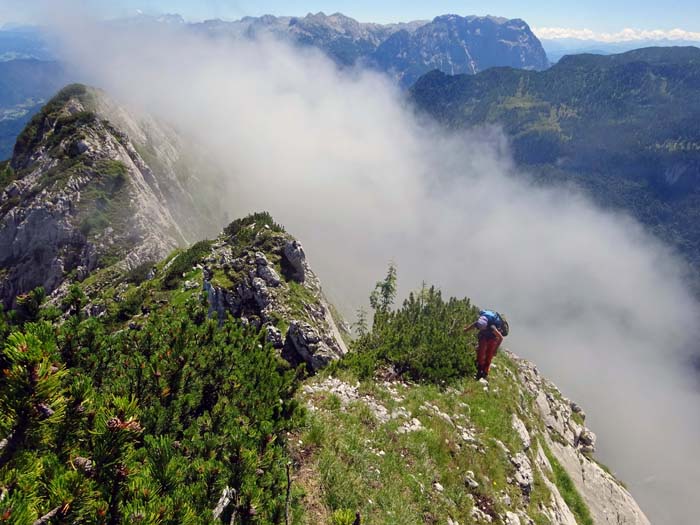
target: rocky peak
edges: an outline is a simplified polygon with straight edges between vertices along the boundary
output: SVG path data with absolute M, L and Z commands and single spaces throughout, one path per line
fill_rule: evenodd
M 271 34 L 300 45 L 318 47 L 342 67 L 365 62 L 399 80 L 402 86 L 407 87 L 423 74 L 434 68 L 450 74 L 467 73 L 472 74 L 490 67 L 501 66 L 539 70 L 547 68 L 549 64 L 545 53 L 539 41 L 523 20 L 494 17 L 461 16 L 450 14 L 436 17 L 431 21 L 417 21 L 393 24 L 362 23 L 341 13 L 329 15 L 319 12 L 300 17 L 247 17 L 239 21 L 216 24 L 211 21 L 193 26 L 216 35 L 224 33 L 239 37 L 252 37 L 262 33 Z
M 192 208 L 191 196 L 168 168 L 167 155 L 152 155 L 149 165 L 140 154 L 149 150 L 129 139 L 129 135 L 114 125 L 107 108 L 112 106 L 101 92 L 81 85 L 73 85 L 64 89 L 35 116 L 18 138 L 10 164 L 2 178 L 4 185 L 0 190 L 0 287 L 0 301 L 10 306 L 16 296 L 41 286 L 50 294 L 69 282 L 81 280 L 97 268 L 117 263 L 130 270 L 148 261 L 157 261 L 177 246 L 186 243 L 193 232 L 182 227 L 173 210 Z
M 285 232 L 264 212 L 234 222 L 213 242 L 211 253 L 203 259 L 202 287 L 210 304 L 210 311 L 221 319 L 231 315 L 266 331 L 268 341 L 281 351 L 283 356 L 294 364 L 305 363 L 313 370 L 318 370 L 346 353 L 347 349 L 332 313 L 331 307 L 324 295 L 319 281 L 309 266 L 301 243 Z
M 198 242 L 187 249 L 176 251 L 162 261 L 138 272 L 119 269 L 107 269 L 92 275 L 82 286 L 90 300 L 85 309 L 85 315 L 101 317 L 108 316 L 107 321 L 138 327 L 150 312 L 173 303 L 181 304 L 189 299 L 207 302 L 210 315 L 223 323 L 230 317 L 265 333 L 267 341 L 286 359 L 295 366 L 305 362 L 312 372 L 343 356 L 347 351 L 340 329 L 318 279 L 309 266 L 302 244 L 277 225 L 267 213 L 258 213 L 232 222 L 215 240 Z
M 460 74 L 474 74 L 490 67 L 505 66 L 524 69 L 542 70 L 548 67 L 548 61 L 542 45 L 526 23 L 519 19 L 510 20 L 492 17 L 465 17 L 451 14 L 435 17 L 431 23 L 423 25 L 410 34 L 400 32 L 393 35 L 380 45 L 371 58 L 376 66 L 393 74 L 403 86 L 408 87 L 422 75 L 433 69 L 438 69 L 451 75 Z
M 534 412 L 527 415 L 541 420 L 545 425 L 544 442 L 556 460 L 567 472 L 590 511 L 594 524 L 627 524 L 644 525 L 650 523 L 632 496 L 622 483 L 593 459 L 596 441 L 596 435 L 585 426 L 585 414 L 578 404 L 565 398 L 553 383 L 542 377 L 535 365 L 508 352 L 508 356 L 518 366 L 518 377 L 513 379 L 519 381 L 524 387 L 524 391 L 534 399 Z M 552 465 L 539 447 L 535 467 L 545 479 L 552 471 Z M 556 503 L 551 509 L 554 515 L 566 506 L 560 505 L 558 491 L 552 497 Z M 514 421 L 514 426 L 520 435 L 527 434 L 526 430 Z M 567 518 L 552 521 L 556 523 L 576 523 Z

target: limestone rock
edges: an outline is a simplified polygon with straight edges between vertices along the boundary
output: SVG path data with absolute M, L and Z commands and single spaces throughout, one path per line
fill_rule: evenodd
M 397 431 L 398 433 L 402 434 L 419 431 L 424 429 L 423 425 L 417 418 L 413 418 L 412 420 L 406 423 L 400 427 Z
M 474 506 L 471 511 L 471 519 L 477 522 L 488 523 L 492 523 L 492 517 L 484 512 L 480 509 L 478 507 Z
M 507 511 L 505 516 L 504 523 L 506 525 L 521 525 L 520 517 L 516 514 L 512 512 L 508 511 Z
M 572 417 L 574 413 L 583 414 L 581 407 L 563 397 L 555 385 L 543 378 L 534 364 L 508 353 L 518 366 L 519 379 L 535 400 L 538 416 L 542 418 L 548 429 L 544 436 L 547 445 L 558 462 L 564 468 L 587 505 L 596 524 L 625 524 L 648 525 L 649 521 L 624 486 L 586 455 L 594 451 L 596 439 L 595 434 L 575 421 Z M 550 520 L 554 523 L 573 525 L 576 521 L 556 489 L 546 478 L 545 480 L 552 494 L 552 502 L 548 509 Z M 552 471 L 544 453 L 537 451 L 537 465 L 544 471 Z
M 266 328 L 266 341 L 270 343 L 275 348 L 280 349 L 284 346 L 284 342 L 283 337 L 281 331 L 269 324 Z
M 310 365 L 313 370 L 318 370 L 326 366 L 333 360 L 337 359 L 340 355 L 337 349 L 333 349 L 324 341 L 321 338 L 317 331 L 308 323 L 298 321 L 294 321 L 290 324 L 285 343 L 285 351 L 287 355 L 297 355 L 304 361 Z
M 231 489 L 228 486 L 224 488 L 215 508 L 213 511 L 213 515 L 214 519 L 218 520 L 222 515 L 227 508 L 234 502 L 236 495 L 235 489 Z
M 473 471 L 468 471 L 465 476 L 464 479 L 465 484 L 468 488 L 472 489 L 476 489 L 479 487 L 479 483 L 474 479 L 475 476 Z
M 298 282 L 303 283 L 306 277 L 305 261 L 306 257 L 302 245 L 298 241 L 294 240 L 287 243 L 284 247 L 283 253 L 284 259 L 288 264 L 291 269 L 290 276 L 292 278 Z
M 254 299 L 258 306 L 261 310 L 265 308 L 270 304 L 271 300 L 270 294 L 267 287 L 266 282 L 261 278 L 257 277 L 252 280 L 253 291 L 253 295 Z
M 516 482 L 520 487 L 524 495 L 528 495 L 530 493 L 534 479 L 532 468 L 530 461 L 526 454 L 521 451 L 511 458 L 511 462 L 515 468 L 515 474 L 514 478 Z
M 306 394 L 321 393 L 329 393 L 337 396 L 340 401 L 342 407 L 346 407 L 351 403 L 359 401 L 365 403 L 379 423 L 385 423 L 392 419 L 406 419 L 411 416 L 401 407 L 390 414 L 384 405 L 369 395 L 361 395 L 358 390 L 358 387 L 349 384 L 336 378 L 331 377 L 319 383 L 304 386 L 304 390 Z M 381 450 L 382 453 L 377 455 L 385 455 Z
M 522 443 L 524 451 L 530 449 L 531 441 L 530 436 L 523 422 L 518 417 L 515 413 L 512 416 L 512 425 L 514 429 L 518 435 Z
M 596 436 L 590 429 L 584 428 L 580 433 L 578 441 L 581 446 L 582 452 L 587 453 L 593 453 L 595 450 Z

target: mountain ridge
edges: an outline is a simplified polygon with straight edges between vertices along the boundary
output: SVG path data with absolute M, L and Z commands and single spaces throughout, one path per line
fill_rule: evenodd
M 197 180 L 192 173 L 175 171 L 172 162 L 154 163 L 154 155 L 150 156 L 152 167 L 147 164 L 137 148 L 147 155 L 146 143 L 136 144 L 106 118 L 112 110 L 102 93 L 79 85 L 72 85 L 61 91 L 27 126 L 18 138 L 10 164 L 5 168 L 0 203 L 0 242 L 5 248 L 0 256 L 4 271 L 0 297 L 7 307 L 13 298 L 40 285 L 50 294 L 63 284 L 67 276 L 82 278 L 94 270 L 118 261 L 130 269 L 160 259 L 174 248 L 201 234 L 195 223 L 182 220 L 179 210 L 193 211 L 192 190 L 185 187 Z M 171 144 L 160 151 L 177 151 L 172 132 L 163 130 L 160 136 L 161 144 Z M 201 208 L 202 224 L 216 212 L 216 201 L 212 200 L 209 209 Z M 158 126 L 151 121 L 151 130 Z
M 700 48 L 649 48 L 612 56 L 590 55 L 567 56 L 547 71 L 533 72 L 504 68 L 494 68 L 475 76 L 448 76 L 435 71 L 424 76 L 412 87 L 411 96 L 417 109 L 451 129 L 485 125 L 500 125 L 509 139 L 517 163 L 543 184 L 575 184 L 588 192 L 603 207 L 626 210 L 685 255 L 697 269 L 700 258 L 700 232 L 696 227 L 700 167 L 697 93 L 700 89 Z
M 355 511 L 380 523 L 394 523 L 399 509 L 412 520 L 522 523 L 648 523 L 625 487 L 592 460 L 596 436 L 585 427 L 581 407 L 567 400 L 529 364 L 505 353 L 499 357 L 490 381 L 473 382 L 474 358 L 464 350 L 474 344 L 473 336 L 454 330 L 456 318 L 471 322 L 479 312 L 468 299 L 444 301 L 434 288 L 424 289 L 393 312 L 390 281 L 383 305 L 361 342 L 347 351 L 347 333 L 306 261 L 303 247 L 265 212 L 232 221 L 216 238 L 173 250 L 189 243 L 184 232 L 166 238 L 179 204 L 192 211 L 191 201 L 160 198 L 143 206 L 164 184 L 178 184 L 176 175 L 149 167 L 137 150 L 139 121 L 123 117 L 121 122 L 138 126 L 129 134 L 104 117 L 117 111 L 99 91 L 75 84 L 63 90 L 30 124 L 17 143 L 9 179 L 3 177 L 0 224 L 0 246 L 14 258 L 0 260 L 0 288 L 12 311 L 0 314 L 0 367 L 11 388 L 0 389 L 0 403 L 10 415 L 0 425 L 1 514 L 26 522 L 54 518 L 63 524 L 78 519 L 123 523 L 149 519 L 155 522 L 227 523 L 236 515 L 246 522 L 305 522 L 321 505 L 334 524 L 352 523 Z M 140 205 L 136 211 L 120 200 L 119 214 L 82 225 L 122 192 Z M 433 381 L 408 380 L 400 370 L 408 364 L 434 368 Z M 100 263 L 105 236 L 121 245 Z M 147 235 L 120 235 L 139 226 L 139 217 L 146 218 Z M 377 495 L 377 506 L 354 486 L 357 481 Z M 393 349 L 385 356 L 373 350 L 375 343 Z M 407 489 L 391 502 L 392 487 Z M 305 421 L 301 405 L 314 414 Z M 302 386 L 305 373 L 317 374 Z M 442 374 L 456 382 L 440 384 Z

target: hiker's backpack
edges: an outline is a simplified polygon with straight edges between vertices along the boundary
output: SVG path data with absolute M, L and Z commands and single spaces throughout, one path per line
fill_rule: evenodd
M 488 326 L 495 326 L 504 337 L 509 334 L 509 325 L 507 321 L 503 315 L 497 312 L 489 310 L 481 310 L 479 315 L 485 317 L 488 321 Z

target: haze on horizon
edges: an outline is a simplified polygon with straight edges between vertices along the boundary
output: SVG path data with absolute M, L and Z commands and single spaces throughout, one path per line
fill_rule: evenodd
M 246 16 L 260 16 L 266 14 L 281 16 L 303 16 L 309 13 L 324 12 L 328 14 L 339 12 L 363 22 L 390 23 L 432 19 L 438 15 L 452 13 L 462 15 L 495 16 L 524 19 L 541 39 L 577 39 L 603 42 L 658 41 L 700 41 L 700 12 L 692 0 L 675 1 L 673 10 L 658 2 L 623 0 L 613 3 L 596 0 L 586 3 L 544 1 L 525 5 L 514 0 L 479 1 L 470 3 L 468 7 L 456 0 L 441 0 L 427 4 L 416 0 L 403 1 L 391 0 L 380 2 L 339 0 L 331 1 L 310 0 L 304 1 L 263 0 L 254 2 L 247 0 L 117 0 L 106 5 L 100 0 L 82 0 L 73 3 L 78 15 L 87 12 L 108 18 L 147 15 L 178 14 L 191 21 L 219 18 L 226 20 L 236 20 Z M 32 24 L 41 18 L 41 13 L 51 2 L 47 0 L 0 0 L 0 28 L 5 24 Z

